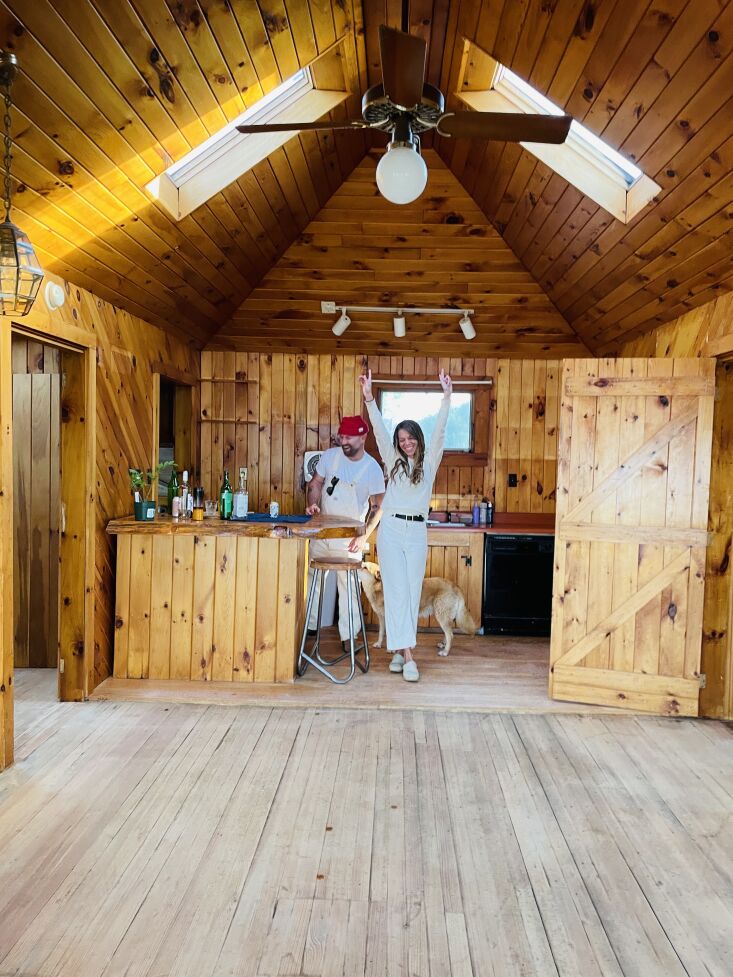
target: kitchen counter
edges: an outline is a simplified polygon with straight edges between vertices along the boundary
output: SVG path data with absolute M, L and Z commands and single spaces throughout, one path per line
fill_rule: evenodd
M 318 515 L 305 523 L 207 520 L 196 522 L 159 516 L 147 523 L 128 517 L 111 521 L 106 530 L 117 537 L 114 673 L 115 678 L 240 682 L 292 682 L 305 612 L 308 538 L 351 537 L 363 531 L 361 522 Z
M 492 526 L 479 526 L 442 523 L 428 526 L 429 535 L 437 532 L 458 533 L 462 531 L 466 533 L 532 535 L 554 535 L 555 529 L 555 515 L 548 513 L 496 513 Z

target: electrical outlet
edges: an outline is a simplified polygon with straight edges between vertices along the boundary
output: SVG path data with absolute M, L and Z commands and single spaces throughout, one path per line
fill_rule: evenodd
M 508 473 L 508 479 L 507 483 L 509 487 L 517 487 L 518 483 L 517 473 Z
M 321 310 L 323 314 L 336 314 L 336 306 L 335 302 L 331 301 L 321 301 Z

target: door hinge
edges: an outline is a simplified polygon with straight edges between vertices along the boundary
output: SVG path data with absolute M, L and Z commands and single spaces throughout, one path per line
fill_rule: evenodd
M 461 559 L 466 563 L 464 564 L 468 567 L 472 566 L 472 557 L 470 556 L 462 556 Z
M 706 673 L 700 673 L 698 677 L 699 684 L 699 688 L 702 689 L 706 688 Z

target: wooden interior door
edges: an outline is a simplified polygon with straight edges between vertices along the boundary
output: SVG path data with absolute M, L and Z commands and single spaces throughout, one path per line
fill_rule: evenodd
M 14 662 L 16 667 L 57 667 L 59 632 L 59 575 L 60 365 L 59 349 L 18 336 L 12 336 L 13 389 L 14 546 Z
M 640 359 L 567 360 L 562 363 L 553 608 L 549 692 L 556 699 L 611 705 L 663 714 L 698 715 L 700 667 L 715 370 L 713 359 Z

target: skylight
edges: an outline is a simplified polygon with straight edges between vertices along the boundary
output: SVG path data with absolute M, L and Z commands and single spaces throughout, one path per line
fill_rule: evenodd
M 525 148 L 579 190 L 621 221 L 627 223 L 654 198 L 661 188 L 635 165 L 580 123 L 573 121 L 566 142 L 560 145 L 540 143 L 521 143 Z M 562 115 L 563 111 L 519 76 L 467 41 L 470 56 L 464 59 L 464 64 L 470 66 L 470 74 L 465 68 L 457 90 L 460 99 L 476 111 Z
M 328 91 L 315 88 L 311 69 L 305 66 L 200 145 L 196 147 L 148 184 L 146 189 L 163 204 L 178 221 L 234 181 L 293 137 L 295 132 L 241 134 L 236 130 L 237 125 L 298 121 L 317 121 L 348 97 L 347 91 Z
M 567 142 L 585 147 L 586 151 L 598 156 L 619 174 L 628 188 L 634 185 L 643 175 L 641 170 L 580 123 L 573 119 Z M 563 110 L 552 102 L 505 66 L 498 64 L 492 87 L 510 98 L 528 106 L 526 111 L 552 115 L 564 115 Z

